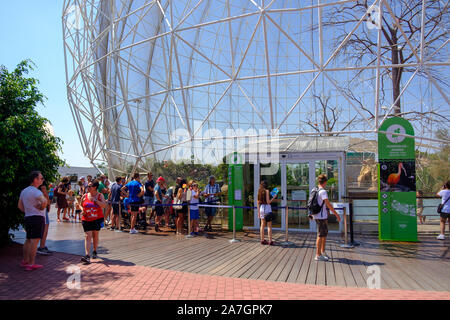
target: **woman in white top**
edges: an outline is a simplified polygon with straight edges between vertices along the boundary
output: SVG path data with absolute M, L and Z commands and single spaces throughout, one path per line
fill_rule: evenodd
M 276 194 L 273 199 L 270 199 L 267 181 L 263 180 L 260 185 L 258 192 L 258 202 L 257 200 L 258 207 L 258 211 L 261 224 L 260 225 L 260 239 L 262 245 L 274 245 L 274 242 L 272 240 L 272 224 L 273 214 L 271 215 L 272 210 L 271 209 L 271 205 L 272 201 L 276 198 Z M 267 223 L 268 231 L 269 243 L 264 238 L 264 231 Z
M 449 202 L 450 194 L 450 180 L 448 180 L 444 185 L 441 191 L 437 193 L 437 196 L 442 197 L 442 202 L 440 203 L 444 204 L 442 211 L 440 214 L 440 235 L 436 238 L 439 240 L 444 240 L 445 238 L 445 223 L 448 222 L 449 226 L 449 230 L 450 228 L 450 200 Z

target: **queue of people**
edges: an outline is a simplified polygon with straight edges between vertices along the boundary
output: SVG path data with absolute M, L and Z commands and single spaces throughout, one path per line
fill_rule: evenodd
M 197 182 L 192 180 L 187 183 L 185 179 L 177 178 L 175 187 L 168 188 L 164 177 L 159 177 L 154 183 L 152 172 L 148 173 L 146 182 L 142 185 L 139 173 L 134 174 L 131 181 L 127 182 L 124 177 L 117 177 L 112 185 L 104 174 L 98 180 L 88 176 L 87 182 L 82 176 L 79 183 L 78 195 L 71 199 L 73 195 L 68 178 L 64 177 L 56 188 L 51 185 L 49 191 L 41 171 L 32 171 L 29 177 L 29 186 L 22 190 L 19 198 L 18 207 L 25 215 L 24 227 L 26 232 L 26 240 L 23 247 L 23 259 L 21 266 L 30 271 L 44 267 L 35 263 L 36 254 L 52 254 L 45 245 L 50 221 L 48 215 L 53 198 L 57 197 L 57 221 L 61 222 L 59 214 L 63 213 L 63 221 L 70 220 L 66 217 L 68 206 L 68 200 L 76 202 L 75 218 L 79 213 L 85 237 L 85 252 L 81 259 L 82 263 L 90 263 L 90 259 L 96 259 L 99 242 L 99 231 L 107 225 L 110 230 L 123 232 L 121 217 L 123 212 L 130 213 L 130 234 L 138 234 L 136 228 L 138 217 L 142 215 L 147 226 L 154 215 L 155 221 L 155 231 L 160 233 L 163 215 L 166 227 L 169 226 L 170 216 L 174 216 L 176 235 L 182 234 L 189 204 L 191 229 L 186 231 L 195 237 L 199 231 L 199 203 L 202 196 L 206 204 L 218 204 L 221 192 L 214 176 L 210 176 L 208 185 L 201 192 Z M 318 177 L 317 202 L 321 209 L 312 217 L 317 224 L 316 261 L 328 261 L 329 258 L 325 252 L 326 239 L 328 232 L 328 212 L 332 212 L 340 222 L 340 218 L 331 204 L 326 191 L 327 177 L 323 174 Z M 272 222 L 274 218 L 270 204 L 278 195 L 269 193 L 267 181 L 262 181 L 257 196 L 259 218 L 261 222 L 260 237 L 261 245 L 274 245 L 272 238 Z M 442 198 L 438 211 L 440 215 L 440 234 L 436 239 L 444 241 L 445 223 L 450 224 L 450 179 L 436 195 Z M 208 219 L 204 231 L 212 231 L 211 223 L 217 208 L 207 207 L 205 211 Z M 264 232 L 267 226 L 269 241 L 265 240 Z M 190 189 L 191 197 L 189 203 L 187 194 Z M 150 218 L 147 222 L 148 210 L 150 210 Z

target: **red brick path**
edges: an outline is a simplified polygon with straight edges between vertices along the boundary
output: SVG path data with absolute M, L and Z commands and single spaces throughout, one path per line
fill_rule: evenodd
M 79 263 L 80 256 L 61 253 L 55 253 L 50 256 L 38 256 L 36 263 L 43 264 L 44 268 L 40 270 L 26 271 L 20 267 L 22 249 L 21 245 L 15 244 L 0 250 L 0 300 L 11 299 L 121 299 L 134 300 L 145 299 L 220 300 L 255 300 L 280 299 L 284 300 L 299 299 L 324 299 L 367 300 L 371 299 L 432 300 L 442 299 L 450 301 L 450 292 L 439 292 L 351 288 L 297 284 L 231 278 L 194 274 L 134 265 L 121 261 L 96 259 L 89 265 L 83 265 Z M 80 266 L 81 276 L 81 289 L 68 289 L 66 282 L 70 274 L 66 273 L 66 268 L 72 265 Z

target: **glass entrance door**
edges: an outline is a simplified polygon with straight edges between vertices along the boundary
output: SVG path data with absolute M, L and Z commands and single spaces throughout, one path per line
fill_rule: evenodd
M 279 191 L 281 188 L 281 167 L 280 163 L 270 163 L 268 164 L 261 164 L 260 181 L 261 182 L 265 180 L 268 184 L 269 191 L 271 191 L 276 187 Z M 276 199 L 271 203 L 272 211 L 275 215 L 275 219 L 272 223 L 272 228 L 281 228 L 282 224 L 283 210 L 278 208 L 281 206 L 282 200 L 281 192 L 279 192 Z M 256 198 L 257 196 L 257 191 L 256 192 Z M 259 187 L 255 190 L 259 189 Z
M 309 230 L 310 226 L 309 223 L 309 219 L 306 213 L 306 209 L 300 209 L 306 207 L 307 201 L 310 191 L 310 178 L 309 169 L 310 165 L 309 162 L 303 162 L 299 163 L 286 163 L 286 200 L 284 204 L 289 207 L 293 207 L 288 210 L 288 227 L 291 229 L 302 229 Z
M 326 187 L 327 192 L 330 203 L 339 202 L 339 164 L 337 160 L 316 160 L 315 163 L 315 181 L 317 181 L 317 177 L 321 174 L 325 174 L 328 179 Z M 339 230 L 339 223 L 336 218 L 335 215 L 330 212 L 328 218 L 328 229 L 335 231 Z

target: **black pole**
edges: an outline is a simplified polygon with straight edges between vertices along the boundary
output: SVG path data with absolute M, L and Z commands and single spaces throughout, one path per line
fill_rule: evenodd
M 358 246 L 360 244 L 354 241 L 353 219 L 353 201 L 350 201 L 349 206 L 349 216 L 350 222 L 349 220 L 350 228 L 350 244 L 354 246 Z

